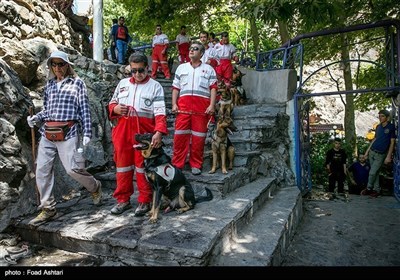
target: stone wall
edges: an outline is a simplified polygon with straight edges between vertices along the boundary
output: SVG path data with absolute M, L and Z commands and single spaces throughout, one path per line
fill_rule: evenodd
M 42 109 L 42 93 L 48 71 L 46 64 L 47 59 L 51 52 L 57 49 L 67 52 L 78 74 L 86 82 L 92 112 L 93 136 L 92 140 L 85 152 L 88 159 L 88 168 L 95 171 L 107 169 L 113 154 L 110 136 L 110 125 L 108 121 L 106 107 L 119 80 L 124 77 L 124 67 L 108 63 L 99 63 L 82 55 L 80 51 L 82 47 L 83 35 L 73 31 L 69 22 L 63 14 L 52 8 L 46 3 L 41 1 L 19 1 L 1 0 L 0 5 L 0 193 L 1 197 L 0 210 L 0 231 L 4 230 L 11 219 L 35 211 L 37 204 L 33 166 L 32 142 L 36 145 L 39 135 L 35 129 L 35 141 L 32 141 L 31 130 L 27 124 L 26 119 L 29 114 L 29 108 L 33 106 L 36 113 Z M 55 196 L 59 197 L 69 194 L 81 187 L 66 175 L 59 161 L 55 167 L 56 179 Z

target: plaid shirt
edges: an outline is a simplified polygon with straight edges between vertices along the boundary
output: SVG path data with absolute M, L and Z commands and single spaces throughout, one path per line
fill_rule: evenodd
M 56 79 L 49 80 L 46 85 L 44 91 L 44 99 L 43 110 L 37 114 L 37 116 L 41 122 L 50 121 L 69 121 L 73 120 L 79 123 L 79 125 L 74 125 L 70 130 L 66 136 L 66 140 L 76 136 L 79 129 L 83 128 L 83 135 L 91 138 L 92 134 L 91 119 L 88 96 L 86 87 L 83 81 L 79 78 L 68 77 L 63 81 L 59 90 L 58 91 Z M 44 127 L 42 126 L 39 131 L 43 137 L 44 135 Z

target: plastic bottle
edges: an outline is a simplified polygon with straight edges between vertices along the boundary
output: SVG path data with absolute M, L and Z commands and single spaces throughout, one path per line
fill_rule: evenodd
M 83 148 L 81 147 L 80 147 L 76 150 L 75 157 L 75 162 L 77 166 L 77 169 L 81 170 L 85 169 L 85 164 L 86 160 L 83 154 L 84 152 Z

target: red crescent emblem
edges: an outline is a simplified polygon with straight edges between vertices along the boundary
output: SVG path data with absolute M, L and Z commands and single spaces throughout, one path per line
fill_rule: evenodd
M 167 173 L 167 169 L 172 167 L 170 165 L 166 165 L 164 168 L 164 175 L 167 177 L 169 177 Z

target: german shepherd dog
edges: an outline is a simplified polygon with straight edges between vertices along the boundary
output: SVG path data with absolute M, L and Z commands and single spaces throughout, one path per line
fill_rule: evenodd
M 246 93 L 243 87 L 242 82 L 242 77 L 246 74 L 244 74 L 235 66 L 233 70 L 233 73 L 231 81 L 231 86 L 230 90 L 232 101 L 234 106 L 237 106 L 245 104 L 247 100 Z
M 161 207 L 162 197 L 166 199 L 168 204 L 164 212 L 168 212 L 175 209 L 180 214 L 194 208 L 195 204 L 200 202 L 213 200 L 213 196 L 211 190 L 205 187 L 205 195 L 196 197 L 193 188 L 180 169 L 177 168 L 171 164 L 171 158 L 167 155 L 162 147 L 158 148 L 154 148 L 151 146 L 151 142 L 153 135 L 152 133 L 148 133 L 144 134 L 135 134 L 135 140 L 139 143 L 133 147 L 141 152 L 144 158 L 145 170 L 145 174 L 153 189 L 153 199 L 152 208 L 149 213 L 150 217 L 150 222 L 157 223 L 159 211 Z
M 224 82 L 220 81 L 219 83 L 218 81 L 218 94 L 220 97 L 220 99 L 217 104 L 218 114 L 219 117 L 222 118 L 226 116 L 227 117 L 231 117 L 233 108 L 234 107 L 231 96 L 231 92 L 230 91 L 227 87 Z
M 212 134 L 211 146 L 212 150 L 212 166 L 209 172 L 211 174 L 215 173 L 215 172 L 218 167 L 219 161 L 221 164 L 221 170 L 223 174 L 228 174 L 226 161 L 228 160 L 228 169 L 232 171 L 233 165 L 233 161 L 235 153 L 234 147 L 228 137 L 228 134 L 232 134 L 232 131 L 236 131 L 237 129 L 234 125 L 231 117 L 219 117 L 217 122 L 217 126 Z

